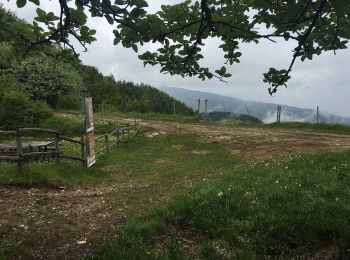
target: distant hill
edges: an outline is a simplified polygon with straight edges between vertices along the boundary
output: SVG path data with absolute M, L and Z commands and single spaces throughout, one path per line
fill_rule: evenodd
M 207 116 L 205 113 L 202 113 L 202 117 L 207 117 L 212 120 L 215 121 L 237 121 L 255 123 L 262 123 L 262 121 L 255 117 L 250 115 L 238 113 L 229 112 L 217 111 L 211 111 L 213 112 L 209 112 Z
M 242 100 L 237 98 L 214 94 L 205 92 L 189 90 L 180 88 L 163 87 L 160 89 L 173 97 L 185 103 L 187 106 L 191 107 L 195 110 L 197 110 L 197 101 L 200 97 L 202 99 L 201 108 L 201 112 L 204 112 L 204 99 L 208 99 L 208 112 L 217 111 L 238 113 L 241 114 L 246 114 L 257 118 L 266 123 L 274 122 L 276 119 L 277 104 Z M 309 122 L 311 123 L 316 122 L 316 111 L 312 109 L 307 109 L 284 105 L 282 105 L 282 112 L 281 121 L 292 121 Z M 350 125 L 350 118 L 340 116 L 322 112 L 320 114 L 320 122 L 327 123 L 332 123 Z

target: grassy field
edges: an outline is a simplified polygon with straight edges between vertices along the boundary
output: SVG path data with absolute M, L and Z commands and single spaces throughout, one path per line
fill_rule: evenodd
M 295 258 L 336 258 L 345 259 L 350 257 L 350 172 L 349 151 L 345 152 L 284 156 L 245 160 L 233 155 L 221 144 L 198 141 L 195 135 L 162 135 L 152 138 L 147 138 L 141 135 L 114 148 L 109 152 L 99 157 L 98 164 L 91 169 L 84 169 L 80 163 L 66 161 L 61 164 L 47 163 L 25 164 L 25 175 L 17 176 L 15 164 L 0 164 L 0 187 L 15 186 L 37 187 L 47 189 L 56 189 L 63 186 L 73 192 L 81 187 L 100 189 L 119 187 L 118 193 L 112 193 L 104 199 L 102 208 L 83 218 L 70 217 L 71 224 L 67 226 L 67 217 L 63 218 L 51 213 L 43 206 L 42 222 L 50 222 L 56 232 L 41 235 L 35 228 L 26 234 L 25 244 L 15 245 L 17 233 L 11 231 L 12 223 L 7 227 L 8 232 L 0 231 L 0 259 L 17 257 L 35 258 L 34 250 L 46 243 L 49 235 L 70 241 L 88 225 L 97 223 L 102 210 L 106 210 L 110 217 L 102 222 L 124 220 L 117 229 L 103 228 L 99 231 L 91 230 L 91 237 L 84 252 L 91 259 L 177 259 Z M 347 133 L 348 127 L 292 123 L 288 124 L 262 126 L 290 129 Z M 22 219 L 29 212 L 38 210 L 38 205 L 24 213 L 16 212 Z M 95 241 L 102 241 L 104 237 L 111 237 L 103 245 Z M 65 147 L 73 152 L 77 152 L 76 148 Z M 108 123 L 100 122 L 101 126 L 109 127 Z M 127 203 L 128 208 L 119 209 Z
M 118 239 L 106 245 L 93 255 L 92 259 L 110 259 L 114 257 L 121 259 L 149 258 L 176 259 L 197 258 L 201 259 L 250 258 L 297 258 L 326 257 L 344 259 L 350 257 L 350 227 L 349 223 L 350 207 L 350 198 L 349 189 L 350 183 L 349 160 L 350 152 L 300 156 L 294 156 L 229 164 L 226 159 L 211 180 L 204 180 L 187 194 L 179 197 L 166 205 L 134 219 L 132 223 L 117 233 Z

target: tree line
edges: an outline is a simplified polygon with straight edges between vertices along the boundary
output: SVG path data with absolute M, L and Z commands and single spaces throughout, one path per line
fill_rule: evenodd
M 36 125 L 46 118 L 51 117 L 54 110 L 68 109 L 72 110 L 81 109 L 83 97 L 92 96 L 94 100 L 94 110 L 99 111 L 113 111 L 146 113 L 150 112 L 168 114 L 173 113 L 173 105 L 175 104 L 177 113 L 183 115 L 193 115 L 195 111 L 166 94 L 148 85 L 115 80 L 113 76 L 104 76 L 94 67 L 85 65 L 75 58 L 71 50 L 65 50 L 54 44 L 48 45 L 36 51 L 27 52 L 28 47 L 19 35 L 25 35 L 29 38 L 34 36 L 30 26 L 27 22 L 19 18 L 12 12 L 0 6 L 0 22 L 1 26 L 0 35 L 0 126 Z

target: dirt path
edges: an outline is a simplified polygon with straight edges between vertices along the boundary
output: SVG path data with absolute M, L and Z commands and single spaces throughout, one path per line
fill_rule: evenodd
M 111 183 L 95 186 L 72 187 L 67 189 L 32 188 L 10 186 L 0 186 L 0 240 L 4 241 L 11 246 L 11 250 L 16 252 L 14 259 L 79 259 L 99 248 L 105 241 L 114 237 L 113 231 L 119 227 L 125 225 L 130 217 L 138 213 L 149 210 L 164 202 L 191 187 L 192 182 L 177 181 L 161 187 L 154 187 L 155 178 L 144 179 L 130 178 L 120 175 L 119 180 L 115 180 Z
M 308 132 L 288 130 L 266 129 L 217 126 L 194 124 L 185 124 L 173 122 L 167 122 L 152 120 L 148 120 L 136 119 L 138 125 L 154 129 L 155 132 L 160 134 L 165 133 L 194 133 L 198 135 L 200 139 L 209 142 L 215 142 L 223 144 L 231 150 L 233 154 L 248 158 L 255 157 L 278 155 L 284 155 L 294 153 L 311 153 L 323 151 L 340 151 L 350 149 L 350 135 L 345 135 L 322 133 Z M 133 124 L 135 119 L 128 119 L 99 116 L 100 119 Z

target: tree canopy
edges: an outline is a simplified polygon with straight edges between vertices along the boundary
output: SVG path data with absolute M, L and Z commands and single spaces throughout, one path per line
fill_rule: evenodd
M 85 65 L 54 43 L 41 45 L 29 52 L 26 43 L 12 33 L 21 33 L 21 35 L 31 35 L 30 24 L 20 19 L 13 13 L 4 9 L 0 4 L 0 22 L 5 23 L 5 27 L 9 32 L 0 31 L 0 127 L 10 128 L 21 126 L 34 126 L 50 124 L 53 109 L 60 109 L 78 110 L 82 108 L 81 99 L 88 95 L 94 98 L 94 109 L 98 111 L 151 113 L 172 114 L 175 105 L 177 115 L 194 115 L 194 111 L 189 107 L 157 89 L 147 85 L 121 81 L 116 81 L 113 76 L 105 76 L 100 73 L 97 68 Z
M 186 0 L 176 5 L 163 5 L 157 13 L 147 13 L 147 2 L 143 0 L 77 0 L 73 2 L 66 0 L 58 0 L 61 9 L 56 14 L 54 10 L 46 12 L 40 8 L 40 0 L 28 0 L 37 5 L 37 15 L 31 26 L 32 34 L 25 36 L 13 31 L 2 28 L 26 41 L 29 51 L 33 49 L 40 50 L 44 45 L 57 44 L 64 50 L 69 49 L 77 55 L 72 39 L 76 40 L 86 49 L 86 45 L 96 40 L 94 36 L 96 31 L 86 26 L 88 16 L 104 17 L 114 28 L 114 44 L 121 44 L 138 52 L 138 47 L 148 43 L 160 43 L 158 50 L 142 52 L 139 56 L 146 66 L 160 64 L 161 72 L 186 76 L 196 76 L 204 80 L 216 77 L 222 80 L 230 76 L 225 66 L 214 69 L 206 67 L 202 65 L 203 56 L 202 51 L 208 38 L 218 38 L 221 42 L 220 47 L 224 53 L 225 64 L 239 63 L 242 53 L 238 51 L 241 43 L 258 43 L 263 39 L 273 41 L 279 38 L 289 41 L 295 41 L 295 48 L 292 55 L 290 67 L 282 69 L 270 68 L 268 72 L 264 73 L 264 82 L 270 84 L 269 93 L 274 94 L 280 86 L 286 85 L 296 60 L 312 59 L 314 55 L 319 55 L 327 51 L 335 51 L 346 48 L 350 34 L 350 2 L 341 0 L 234 0 L 204 0 L 196 1 Z M 26 6 L 27 0 L 15 0 L 19 9 Z

